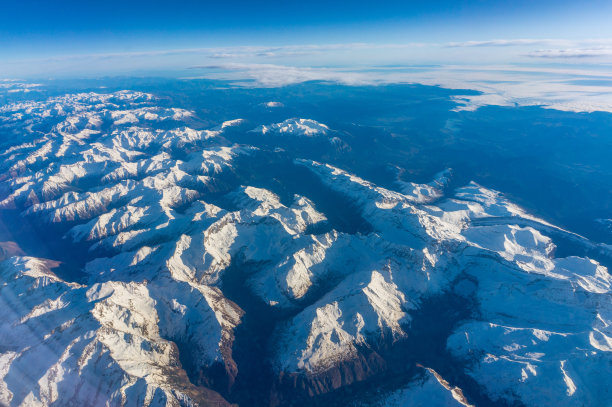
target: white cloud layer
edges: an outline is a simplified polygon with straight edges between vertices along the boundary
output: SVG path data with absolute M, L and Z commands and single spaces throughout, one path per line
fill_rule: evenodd
M 390 66 L 472 64 L 494 65 L 532 63 L 538 59 L 547 60 L 557 58 L 567 62 L 574 58 L 578 62 L 590 56 L 590 63 L 612 63 L 612 39 L 594 39 L 580 40 L 520 38 L 440 43 L 401 42 L 397 43 L 347 43 L 325 44 L 300 44 L 276 46 L 241 46 L 178 48 L 161 50 L 141 50 L 129 52 L 71 55 L 44 57 L 25 60 L 9 60 L 0 58 L 0 76 L 16 76 L 33 78 L 86 77 L 105 75 L 128 75 L 135 72 L 139 75 L 164 71 L 181 71 L 187 66 L 217 64 L 223 61 L 245 64 L 265 64 L 295 66 Z
M 602 48 L 580 48 L 558 49 L 545 49 L 532 51 L 526 54 L 528 57 L 545 58 L 590 58 L 599 57 L 612 56 L 612 47 Z
M 25 61 L 0 61 L 0 76 L 28 76 L 36 78 L 37 69 L 44 67 L 43 78 L 56 77 L 77 77 L 136 73 L 141 76 L 163 72 L 176 76 L 186 76 L 185 67 L 205 68 L 203 76 L 213 79 L 229 79 L 235 81 L 235 86 L 253 86 L 274 87 L 310 81 L 325 81 L 350 85 L 374 85 L 392 83 L 414 83 L 439 86 L 452 89 L 469 89 L 479 91 L 480 95 L 457 96 L 458 109 L 470 110 L 486 105 L 539 105 L 550 108 L 575 111 L 601 111 L 612 112 L 612 39 L 605 38 L 580 40 L 520 38 L 444 43 L 417 43 L 413 42 L 378 44 L 364 43 L 308 44 L 273 46 L 248 46 L 188 48 L 89 55 L 76 55 Z M 0 83 L 0 89 L 11 87 L 12 92 L 21 92 L 35 89 Z M 551 68 L 550 63 L 565 63 L 564 68 Z M 589 63 L 591 69 L 579 69 Z
M 577 40 L 557 39 L 537 39 L 524 38 L 520 39 L 499 39 L 480 41 L 475 41 L 453 42 L 445 43 L 446 47 L 522 47 L 535 45 L 539 46 L 543 45 L 561 47 L 591 47 L 612 46 L 612 39 L 608 38 L 604 38 Z
M 450 42 L 445 45 L 448 47 L 493 47 L 524 46 L 531 45 L 554 44 L 558 45 L 559 44 L 563 45 L 568 43 L 569 41 L 549 39 L 499 39 L 495 40 L 477 41 L 454 42 Z
M 202 77 L 213 79 L 232 80 L 235 86 L 256 87 L 276 87 L 311 81 L 320 81 L 351 85 L 380 85 L 398 83 L 431 85 L 451 89 L 464 89 L 475 90 L 482 93 L 475 95 L 463 95 L 453 98 L 460 105 L 454 110 L 474 110 L 485 105 L 510 106 L 536 106 L 567 111 L 584 112 L 604 111 L 612 113 L 612 72 L 594 70 L 559 68 L 503 66 L 444 66 L 425 69 L 421 68 L 397 68 L 352 70 L 348 69 L 308 68 L 268 64 L 232 64 L 198 67 L 211 70 Z

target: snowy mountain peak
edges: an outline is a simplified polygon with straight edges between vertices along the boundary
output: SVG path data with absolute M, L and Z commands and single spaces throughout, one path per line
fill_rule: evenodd
M 262 125 L 252 130 L 252 132 L 264 134 L 264 135 L 269 133 L 281 135 L 291 135 L 312 137 L 325 135 L 331 131 L 328 126 L 311 119 L 291 118 L 293 119 L 288 119 L 282 122 L 269 125 Z

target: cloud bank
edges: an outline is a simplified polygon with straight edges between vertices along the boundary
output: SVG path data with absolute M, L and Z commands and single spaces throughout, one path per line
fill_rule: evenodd
M 232 81 L 233 86 L 254 87 L 277 87 L 312 81 L 319 81 L 356 86 L 362 85 L 417 84 L 436 86 L 451 89 L 466 89 L 478 91 L 478 95 L 465 94 L 453 97 L 458 106 L 454 110 L 474 110 L 486 105 L 507 106 L 538 106 L 565 111 L 584 112 L 604 111 L 612 113 L 612 72 L 594 70 L 559 68 L 505 66 L 446 66 L 432 67 L 425 69 L 421 67 L 344 69 L 301 67 L 267 64 L 245 64 L 231 63 L 221 65 L 192 67 L 204 71 L 204 75 L 198 77 Z
M 22 76 L 34 78 L 116 75 L 128 75 L 135 72 L 139 75 L 164 71 L 182 71 L 186 66 L 203 65 L 215 65 L 225 61 L 244 64 L 263 64 L 308 67 L 313 66 L 385 66 L 482 64 L 489 65 L 532 63 L 539 59 L 544 60 L 557 59 L 565 61 L 591 58 L 593 63 L 612 63 L 612 39 L 568 40 L 556 39 L 519 38 L 440 43 L 426 42 L 308 44 L 280 45 L 177 48 L 173 49 L 57 56 L 25 60 L 0 60 L 0 76 Z
M 322 81 L 351 85 L 382 85 L 392 83 L 412 83 L 437 86 L 453 89 L 467 89 L 479 91 L 480 95 L 467 95 L 456 98 L 457 110 L 472 110 L 484 105 L 519 106 L 536 105 L 563 110 L 612 112 L 612 90 L 608 85 L 612 76 L 612 39 L 565 40 L 561 39 L 519 38 L 440 43 L 424 43 L 412 42 L 379 44 L 363 43 L 313 44 L 185 48 L 87 55 L 73 55 L 25 61 L 0 61 L 0 76 L 27 75 L 33 69 L 45 68 L 45 77 L 79 77 L 84 71 L 88 76 L 138 73 L 139 77 L 165 72 L 176 77 L 195 76 L 232 81 L 234 86 L 276 87 L 310 81 Z M 11 85 L 11 92 L 27 91 L 28 88 Z M 185 73 L 186 67 L 192 67 L 190 75 Z M 550 63 L 565 64 L 552 68 Z
M 551 59 L 564 58 L 590 58 L 612 56 L 612 48 L 604 48 L 582 49 L 571 48 L 567 49 L 545 49 L 532 51 L 526 54 L 527 56 L 537 58 L 547 58 Z

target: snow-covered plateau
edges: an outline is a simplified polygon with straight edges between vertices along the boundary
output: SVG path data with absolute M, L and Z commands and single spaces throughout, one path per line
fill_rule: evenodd
M 347 398 L 353 405 L 449 405 L 605 406 L 612 400 L 612 275 L 603 263 L 580 253 L 596 253 L 611 259 L 612 250 L 531 215 L 498 192 L 473 183 L 449 191 L 450 171 L 445 170 L 427 185 L 391 179 L 396 188 L 388 189 L 332 165 L 295 156 L 292 166 L 313 175 L 326 188 L 349 201 L 368 228 L 357 232 L 337 227 L 315 198 L 296 194 L 288 198 L 268 186 L 243 184 L 243 163 L 253 159 L 258 147 L 235 143 L 225 132 L 243 122 L 235 119 L 204 130 L 194 111 L 164 106 L 148 93 L 124 92 L 75 94 L 0 106 L 0 130 L 11 137 L 0 153 L 0 209 L 17 224 L 27 223 L 66 254 L 61 258 L 46 258 L 15 231 L 15 240 L 0 245 L 0 404 L 14 406 L 89 405 L 248 405 L 242 389 L 251 385 L 260 405 L 289 405 L 318 399 L 335 406 L 332 396 L 356 383 L 370 395 L 366 404 Z M 262 124 L 251 132 L 314 137 L 332 133 L 328 126 L 310 119 L 288 119 L 278 124 Z M 557 240 L 577 246 L 576 256 L 556 257 Z

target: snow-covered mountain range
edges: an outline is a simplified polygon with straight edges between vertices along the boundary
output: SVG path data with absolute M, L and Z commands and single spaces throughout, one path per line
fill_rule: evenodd
M 346 200 L 368 228 L 356 232 L 335 227 L 314 197 L 295 195 L 289 199 L 270 189 L 241 183 L 244 163 L 254 159 L 259 147 L 237 143 L 228 132 L 243 122 L 230 120 L 206 131 L 194 112 L 165 106 L 150 93 L 122 92 L 72 94 L 37 102 L 21 102 L 0 107 L 0 127 L 6 136 L 1 154 L 0 211 L 29 224 L 62 247 L 66 258 L 43 258 L 20 240 L 3 242 L 0 273 L 0 405 L 228 405 L 233 402 L 249 405 L 243 389 L 251 385 L 260 405 L 337 403 L 333 396 L 340 393 L 347 404 L 361 405 L 342 391 L 359 382 L 369 405 L 405 406 L 433 400 L 440 405 L 606 405 L 612 396 L 612 278 L 607 267 L 593 257 L 612 258 L 612 249 L 555 226 L 524 211 L 500 193 L 474 183 L 449 191 L 450 170 L 443 171 L 429 184 L 395 181 L 396 189 L 385 188 L 332 165 L 295 156 L 292 165 L 315 176 L 328 189 Z M 344 143 L 328 126 L 309 119 L 289 119 L 278 124 L 258 124 L 253 133 L 335 138 Z M 571 244 L 577 255 L 555 256 L 557 243 Z M 72 251 L 78 252 L 77 270 L 66 271 Z M 270 377 L 264 384 L 252 378 L 258 374 Z

